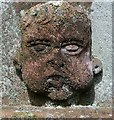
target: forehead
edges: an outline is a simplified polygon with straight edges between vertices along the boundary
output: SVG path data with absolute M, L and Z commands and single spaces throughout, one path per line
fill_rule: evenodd
M 89 40 L 91 35 L 90 31 L 89 31 L 90 29 L 85 28 L 85 26 L 83 22 L 81 23 L 78 22 L 77 24 L 72 23 L 68 22 L 70 23 L 66 23 L 66 25 L 57 26 L 54 24 L 50 24 L 52 23 L 42 26 L 41 24 L 41 26 L 37 24 L 32 25 L 28 28 L 26 30 L 23 35 L 24 37 L 25 35 L 27 39 L 24 39 L 24 41 L 29 41 L 32 36 L 32 38 L 43 39 L 49 39 L 51 41 L 60 41 L 64 40 L 68 38 L 75 38 L 79 40 L 83 40 L 85 42 Z
M 82 41 L 87 42 L 90 38 L 91 34 L 90 27 L 90 22 L 85 14 L 81 13 L 78 13 L 74 7 L 69 4 L 65 2 L 66 3 L 64 3 L 58 7 L 56 7 L 53 5 L 49 4 L 45 4 L 42 6 L 36 6 L 30 9 L 22 19 L 21 22 L 21 26 L 24 38 L 26 38 L 22 40 L 26 41 L 30 40 L 31 37 L 39 39 L 48 39 L 52 41 L 60 41 L 64 40 L 68 38 L 75 38 L 79 40 L 84 40 Z M 38 10 L 40 11 L 37 11 L 37 16 L 35 15 L 34 17 L 35 11 Z M 34 13 L 32 16 L 31 14 L 31 10 L 33 14 Z M 27 24 L 28 22 L 28 26 Z

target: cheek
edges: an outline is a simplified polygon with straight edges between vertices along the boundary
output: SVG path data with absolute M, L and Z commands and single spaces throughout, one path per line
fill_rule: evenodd
M 42 67 L 42 62 L 38 61 L 40 62 L 36 61 L 38 62 L 34 61 L 26 60 L 23 65 L 22 68 L 22 76 L 23 80 L 27 86 L 28 87 L 33 91 L 35 92 L 38 91 L 42 91 L 44 89 L 42 77 L 43 76 Z
M 92 63 L 91 63 L 89 54 L 87 52 L 85 55 L 80 57 L 81 58 L 73 57 L 69 59 L 69 63 L 68 67 L 67 67 L 70 73 L 70 75 L 69 75 L 72 85 L 75 89 L 82 88 L 83 88 L 89 85 L 93 77 L 92 67 Z
M 92 61 L 90 59 L 90 54 L 91 53 L 87 52 L 86 53 L 79 57 L 74 56 L 69 58 L 68 61 L 68 66 L 66 67 L 71 68 L 69 69 L 75 72 L 76 70 L 78 72 L 82 70 L 83 72 L 84 70 L 85 69 L 90 72 L 90 74 L 94 75 L 93 74 L 92 65 Z
M 87 66 L 87 68 L 91 75 L 93 76 L 93 74 L 92 61 L 90 59 L 90 53 L 88 52 L 86 52 L 82 60 L 82 63 Z
M 36 81 L 34 80 L 39 79 L 41 74 L 40 75 L 40 70 L 41 64 L 37 62 L 33 61 L 26 60 L 23 64 L 22 69 L 22 76 L 24 81 L 29 81 L 29 83 L 31 79 L 31 82 Z

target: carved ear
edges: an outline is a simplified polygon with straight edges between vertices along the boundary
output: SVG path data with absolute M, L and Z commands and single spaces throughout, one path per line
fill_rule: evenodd
M 103 68 L 102 63 L 98 58 L 94 58 L 93 56 L 92 60 L 93 72 L 94 74 L 98 74 L 98 73 L 102 72 Z

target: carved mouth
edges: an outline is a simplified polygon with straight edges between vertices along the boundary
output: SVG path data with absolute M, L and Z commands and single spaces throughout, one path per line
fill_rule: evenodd
M 52 79 L 56 80 L 57 79 L 61 79 L 61 80 L 66 78 L 61 75 L 51 75 L 46 78 L 48 79 Z
M 49 88 L 49 89 L 48 93 L 49 91 L 48 97 L 49 97 L 53 100 L 64 100 L 69 99 L 67 98 L 73 94 L 72 90 L 71 92 L 69 88 L 68 90 L 68 86 L 63 85 L 62 88 L 58 89 L 57 89 L 53 87 Z
M 47 78 L 47 82 L 49 89 L 51 87 L 58 88 L 62 87 L 63 83 L 64 84 L 65 79 L 66 78 L 60 75 L 52 75 Z
M 66 99 L 74 93 L 69 89 L 69 86 L 65 84 L 66 79 L 67 78 L 60 75 L 52 75 L 48 77 L 47 80 L 48 89 L 47 92 L 49 93 L 48 96 L 49 97 L 53 100 L 65 100 Z

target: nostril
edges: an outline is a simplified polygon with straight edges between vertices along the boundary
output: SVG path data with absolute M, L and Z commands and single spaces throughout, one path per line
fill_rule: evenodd
M 51 60 L 46 63 L 50 64 L 52 66 L 57 66 L 63 68 L 65 64 L 58 61 Z
M 47 64 L 51 65 L 53 68 L 55 65 L 55 63 L 54 62 L 50 60 L 50 61 L 47 62 Z
M 52 64 L 52 61 L 48 61 L 47 63 Z
M 63 68 L 65 64 L 63 63 L 59 65 L 61 66 L 59 67 Z
M 95 68 L 96 69 L 100 66 L 96 65 Z

